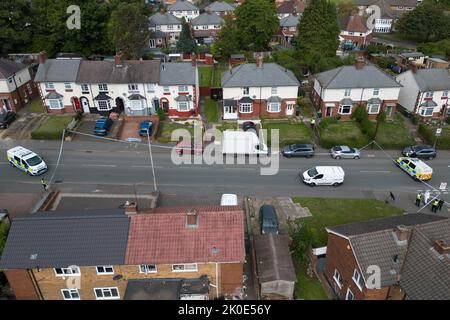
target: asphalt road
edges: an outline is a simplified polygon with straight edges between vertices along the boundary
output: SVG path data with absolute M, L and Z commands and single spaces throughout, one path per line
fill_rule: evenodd
M 222 193 L 233 193 L 258 197 L 287 196 L 368 197 L 370 193 L 385 191 L 415 193 L 428 188 L 424 184 L 415 181 L 402 171 L 380 150 L 365 150 L 360 160 L 334 160 L 324 153 L 310 159 L 298 158 L 287 159 L 280 158 L 279 172 L 275 175 L 265 176 L 260 175 L 260 165 L 176 165 L 171 162 L 170 149 L 154 147 L 153 154 L 157 185 L 166 200 L 174 199 L 181 203 L 184 198 L 196 203 L 217 202 Z M 0 192 L 41 192 L 40 177 L 30 177 L 24 173 L 8 165 L 6 158 L 6 150 L 14 145 L 24 145 L 43 156 L 50 169 L 44 176 L 48 181 L 54 173 L 53 186 L 64 192 L 143 193 L 153 191 L 153 179 L 147 145 L 141 146 L 104 141 L 94 142 L 86 142 L 76 141 L 65 143 L 59 167 L 55 171 L 60 145 L 59 141 L 45 142 L 28 140 L 23 142 L 7 141 L 0 142 Z M 341 165 L 346 173 L 344 184 L 338 187 L 321 186 L 312 188 L 301 183 L 297 174 L 317 165 Z M 442 151 L 436 159 L 427 162 L 434 170 L 433 179 L 428 183 L 438 189 L 441 182 L 450 182 L 450 153 Z M 394 158 L 400 154 L 396 151 L 389 152 Z M 450 201 L 448 194 L 443 199 Z

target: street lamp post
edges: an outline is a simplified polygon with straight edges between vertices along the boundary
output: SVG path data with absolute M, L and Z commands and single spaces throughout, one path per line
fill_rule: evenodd
M 152 154 L 152 150 L 151 145 L 150 136 L 151 135 L 147 134 L 148 142 L 149 153 L 151 162 L 152 172 L 153 178 L 154 190 L 155 192 L 159 191 L 157 189 L 156 179 L 155 175 L 154 166 Z

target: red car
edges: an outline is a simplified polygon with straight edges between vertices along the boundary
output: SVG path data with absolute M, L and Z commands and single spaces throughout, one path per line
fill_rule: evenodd
M 181 155 L 184 153 L 189 153 L 195 155 L 201 155 L 203 152 L 203 148 L 202 144 L 196 144 L 188 142 L 183 140 L 178 143 L 175 147 L 175 152 L 176 150 L 177 154 Z

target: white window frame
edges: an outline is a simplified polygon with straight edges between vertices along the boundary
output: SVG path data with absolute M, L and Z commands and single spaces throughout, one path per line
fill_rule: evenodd
M 170 93 L 170 86 L 163 86 L 163 92 L 166 93 Z
M 172 264 L 172 272 L 196 272 L 198 271 L 198 267 L 197 263 L 193 263 L 191 264 Z M 177 267 L 175 266 L 182 267 L 182 269 L 174 269 Z M 186 269 L 187 266 L 193 268 L 190 268 Z
M 182 112 L 186 112 L 190 110 L 190 106 L 188 101 L 181 101 L 177 103 L 177 107 L 178 111 Z M 183 105 L 185 107 L 180 107 Z
M 272 113 L 279 113 L 281 110 L 281 103 L 277 102 L 270 102 L 272 103 L 268 103 L 267 108 L 267 112 Z M 274 112 L 274 108 L 275 106 L 277 110 L 275 111 Z
M 103 287 L 101 288 L 94 288 L 94 293 L 96 297 L 96 300 L 115 300 L 120 299 L 120 293 L 118 287 Z M 117 292 L 117 296 L 112 297 L 112 291 L 114 288 Z M 102 292 L 103 297 L 99 297 L 97 294 L 97 290 L 101 290 Z M 104 292 L 109 292 L 111 295 L 111 297 L 106 297 L 104 296 Z
M 342 278 L 338 270 L 336 269 L 338 268 L 335 268 L 333 276 L 333 278 L 335 282 L 339 287 L 341 290 L 342 286 Z
M 130 100 L 130 108 L 133 110 L 143 110 L 144 108 L 144 103 L 143 105 L 142 100 Z
M 290 111 L 294 109 L 294 104 L 287 104 L 286 107 L 286 111 Z
M 421 108 L 421 112 L 420 114 L 425 117 L 432 117 L 434 112 L 434 107 L 423 107 Z M 433 110 L 431 112 L 431 114 L 427 114 L 429 110 Z
M 108 111 L 112 109 L 110 100 L 98 100 L 97 103 L 97 109 L 101 111 Z M 103 103 L 107 104 L 105 109 Z
M 155 84 L 151 83 L 149 84 L 147 84 L 147 92 L 150 93 L 154 93 L 156 91 L 156 87 Z
M 240 103 L 239 106 L 239 112 L 242 113 L 252 113 L 253 111 L 253 104 L 251 103 Z M 250 110 L 248 111 L 244 111 L 244 108 L 248 108 Z
M 54 270 L 56 277 L 76 276 L 81 276 L 81 273 L 79 267 L 71 266 L 73 267 L 61 268 L 54 268 Z M 62 273 L 58 273 L 57 270 L 58 269 L 62 271 Z
M 108 92 L 108 85 L 103 83 L 102 84 L 98 84 L 99 92 Z
M 449 94 L 449 90 L 444 90 L 442 94 L 442 97 L 448 98 Z
M 78 289 L 61 289 L 61 293 L 63 298 L 63 300 L 80 300 L 80 295 L 78 291 Z M 66 292 L 70 295 L 70 298 L 65 298 L 67 297 L 63 294 Z M 73 298 L 73 296 L 75 293 L 78 297 Z
M 249 87 L 243 87 L 243 95 L 248 96 L 249 94 Z
M 81 87 L 82 93 L 90 93 L 89 86 L 88 84 L 81 84 Z
M 355 296 L 351 290 L 350 291 L 350 287 L 349 289 L 348 287 L 346 295 L 345 300 L 355 300 Z M 349 292 L 352 296 L 352 299 L 348 299 L 349 297 Z
M 48 99 L 49 103 L 49 108 L 53 110 L 57 110 L 65 108 L 64 107 L 64 103 L 63 105 L 62 99 Z M 51 105 L 56 103 L 58 106 L 59 107 L 55 107 L 55 105 Z
M 271 95 L 276 95 L 277 93 L 277 87 L 271 87 Z
M 96 266 L 96 269 L 97 275 L 112 275 L 114 274 L 114 270 L 113 266 Z M 111 271 L 106 271 L 107 268 L 113 270 Z
M 425 98 L 432 98 L 434 94 L 434 91 L 429 91 L 425 93 Z
M 354 272 L 352 278 L 353 282 L 356 284 L 360 291 L 362 291 L 363 287 L 363 280 L 361 275 L 355 267 Z
M 137 84 L 128 84 L 128 91 L 134 92 L 138 92 L 139 90 L 139 85 Z
M 169 30 L 173 30 L 173 28 L 174 30 L 173 25 L 167 25 L 167 29 Z
M 45 85 L 45 89 L 48 90 L 53 90 L 55 89 L 54 84 L 53 82 L 45 82 L 44 85 Z
M 368 104 L 367 107 L 368 114 L 378 114 L 380 111 L 381 105 L 379 104 Z M 374 111 L 373 110 L 374 107 L 377 107 L 376 112 Z
M 178 88 L 178 92 L 181 93 L 188 93 L 189 91 L 189 89 L 187 85 L 179 85 Z
M 13 77 L 9 77 L 8 80 L 8 81 L 11 85 L 13 82 Z
M 139 265 L 139 273 L 146 274 L 153 273 L 157 273 L 157 265 Z M 149 266 L 153 266 L 154 268 L 154 270 L 150 270 Z
M 349 97 L 351 94 L 351 89 L 345 89 L 344 92 L 344 97 Z
M 66 82 L 67 83 L 64 83 L 65 90 L 72 90 L 72 87 L 70 83 Z
M 352 105 L 339 105 L 339 108 L 338 113 L 342 115 L 351 115 L 352 113 Z M 343 113 L 344 106 L 345 107 L 350 107 L 350 109 L 348 113 Z
M 27 88 L 30 95 L 32 94 L 32 88 L 30 84 L 31 83 L 27 83 Z
M 374 88 L 373 92 L 373 96 L 378 96 L 380 91 L 380 89 L 378 88 Z

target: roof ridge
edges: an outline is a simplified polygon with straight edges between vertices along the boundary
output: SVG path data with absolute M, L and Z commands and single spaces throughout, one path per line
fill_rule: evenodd
M 222 84 L 222 87 L 233 78 L 236 74 L 245 64 L 240 64 L 239 66 L 235 67 L 228 71 L 224 71 L 226 72 L 230 72 L 231 76 L 225 81 L 226 82 Z M 233 69 L 235 70 L 233 73 Z

